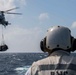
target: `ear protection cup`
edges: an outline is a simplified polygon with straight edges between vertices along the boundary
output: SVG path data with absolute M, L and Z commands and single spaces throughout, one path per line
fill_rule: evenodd
M 46 37 L 40 41 L 40 47 L 43 52 L 45 52 L 46 42 Z
M 76 49 L 76 39 L 74 39 L 73 46 L 73 51 L 75 51 Z
M 73 37 L 71 37 L 71 41 L 72 45 L 71 51 L 75 51 L 76 49 L 76 39 Z

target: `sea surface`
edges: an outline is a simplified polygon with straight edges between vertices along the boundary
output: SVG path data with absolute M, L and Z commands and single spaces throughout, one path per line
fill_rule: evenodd
M 46 54 L 42 53 L 0 53 L 0 75 L 24 75 L 28 69 L 32 64 L 33 62 L 43 58 L 47 57 L 47 54 L 45 53 Z M 75 52 L 73 55 L 76 56 Z
M 43 58 L 47 57 L 47 54 L 41 53 L 0 53 L 0 75 L 24 75 L 25 73 L 32 64 L 33 62 Z

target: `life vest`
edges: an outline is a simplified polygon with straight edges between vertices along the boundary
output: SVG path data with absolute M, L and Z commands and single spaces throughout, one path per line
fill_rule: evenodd
M 33 65 L 31 67 L 31 75 L 76 75 L 76 58 L 72 56 L 69 56 L 63 52 L 63 55 L 62 52 L 60 56 L 58 53 L 58 56 L 56 52 L 53 56 L 50 56 L 46 58 L 33 63 Z M 65 55 L 64 56 L 64 54 L 65 54 Z

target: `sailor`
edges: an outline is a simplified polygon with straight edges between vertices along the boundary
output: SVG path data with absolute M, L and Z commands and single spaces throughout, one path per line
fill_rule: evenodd
M 25 74 L 26 75 L 76 75 L 76 59 L 73 55 L 72 57 L 71 53 L 73 50 L 74 52 L 76 48 L 75 44 L 76 46 L 76 40 L 71 34 L 71 32 L 69 28 L 61 26 L 55 26 L 51 28 L 47 31 L 47 33 L 45 37 L 40 43 L 41 50 L 44 52 L 48 52 L 49 56 L 48 57 L 37 61 L 32 64 L 32 65 Z

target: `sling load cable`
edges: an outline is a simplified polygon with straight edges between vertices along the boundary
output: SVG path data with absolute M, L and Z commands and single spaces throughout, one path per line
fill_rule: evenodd
M 8 48 L 9 47 L 5 44 L 3 31 L 3 25 L 2 27 L 2 39 L 0 49 L 0 51 L 6 51 Z
M 2 25 L 2 40 L 1 45 L 4 45 L 5 43 L 4 38 L 3 27 Z

